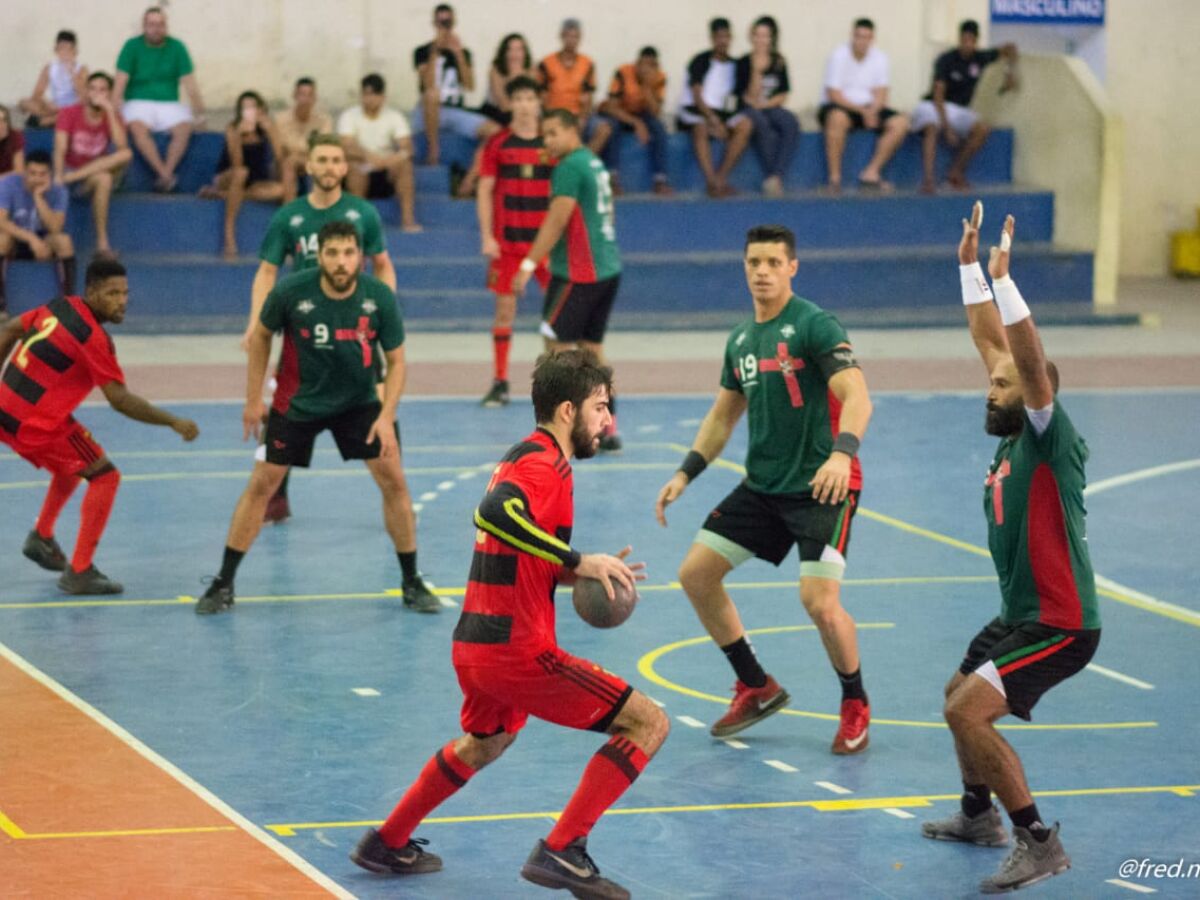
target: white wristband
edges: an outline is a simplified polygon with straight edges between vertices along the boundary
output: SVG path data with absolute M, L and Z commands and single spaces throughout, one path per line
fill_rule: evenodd
M 523 258 L 519 266 L 520 271 L 526 273 L 533 273 L 537 267 L 537 263 L 533 260 L 529 258 Z
M 1030 317 L 1031 313 L 1013 279 L 1007 275 L 994 281 L 994 286 L 997 304 L 1003 325 L 1007 327 Z
M 968 306 L 981 303 L 990 302 L 994 299 L 992 290 L 989 286 L 979 261 L 970 264 L 960 265 L 960 275 L 962 291 L 962 298 L 964 306 Z

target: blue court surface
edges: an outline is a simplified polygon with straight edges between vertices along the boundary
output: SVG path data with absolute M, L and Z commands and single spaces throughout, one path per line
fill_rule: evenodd
M 102 406 L 80 412 L 125 476 L 97 563 L 127 586 L 121 599 L 68 599 L 18 550 L 43 498 L 43 475 L 9 454 L 0 458 L 0 641 L 92 705 L 355 895 L 443 898 L 540 896 L 516 874 L 537 838 L 544 836 L 602 738 L 532 722 L 508 754 L 442 807 L 418 831 L 445 860 L 444 872 L 402 881 L 371 876 L 346 859 L 367 824 L 381 821 L 433 752 L 457 733 L 459 693 L 450 664 L 450 639 L 475 537 L 471 515 L 494 461 L 533 427 L 528 404 L 491 412 L 466 401 L 414 399 L 401 410 L 406 467 L 419 514 L 420 567 L 444 594 L 444 615 L 422 616 L 401 610 L 398 566 L 382 527 L 376 489 L 361 464 L 344 464 L 324 437 L 311 470 L 292 479 L 293 520 L 264 531 L 240 570 L 236 611 L 208 619 L 193 615 L 191 602 L 217 567 L 230 514 L 253 461 L 241 441 L 239 406 L 217 403 L 182 407 L 202 424 L 201 439 L 186 447 L 169 431 L 129 423 Z M 879 396 L 862 456 L 867 482 L 853 532 L 843 601 L 858 622 L 864 675 L 874 714 L 869 751 L 843 759 L 829 754 L 839 694 L 819 639 L 798 602 L 794 556 L 777 569 L 755 560 L 730 575 L 730 586 L 765 666 L 792 694 L 792 708 L 723 743 L 708 736 L 735 679 L 673 581 L 701 518 L 738 480 L 746 430 L 671 510 L 666 531 L 653 521 L 654 496 L 680 460 L 710 402 L 704 397 L 625 397 L 620 406 L 624 454 L 576 463 L 576 547 L 613 552 L 628 542 L 650 571 L 634 618 L 610 633 L 589 629 L 560 597 L 561 645 L 622 675 L 665 707 L 674 728 L 661 753 L 593 833 L 589 846 L 603 871 L 641 897 L 966 897 L 1005 852 L 922 839 L 920 820 L 953 812 L 960 788 L 950 737 L 941 722 L 942 689 L 970 639 L 998 610 L 998 590 L 986 550 L 980 491 L 996 441 L 983 433 L 983 396 L 892 394 Z M 1047 897 L 1198 896 L 1200 881 L 1131 875 L 1125 860 L 1200 863 L 1200 702 L 1194 517 L 1200 500 L 1200 391 L 1067 393 L 1062 401 L 1090 445 L 1089 543 L 1102 587 L 1103 638 L 1093 666 L 1045 696 L 1030 725 L 1003 720 L 1045 817 L 1059 821 L 1073 870 L 1030 891 Z M 69 548 L 78 522 L 77 496 L 58 527 Z

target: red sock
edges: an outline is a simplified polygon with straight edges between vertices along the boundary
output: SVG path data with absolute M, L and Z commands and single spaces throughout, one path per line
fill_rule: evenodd
M 426 815 L 466 784 L 476 771 L 461 761 L 454 752 L 454 742 L 450 742 L 431 758 L 379 830 L 380 835 L 386 845 L 393 847 L 402 847 L 407 844 L 413 832 Z
M 71 564 L 72 568 L 75 572 L 83 572 L 91 566 L 94 554 L 104 530 L 112 508 L 120 481 L 120 475 L 117 469 L 113 468 L 91 479 L 82 506 L 80 528 Z
M 61 511 L 72 495 L 81 480 L 77 475 L 67 475 L 55 473 L 53 477 L 42 508 L 36 523 L 36 531 L 43 538 L 49 539 L 53 537 L 56 523 Z
M 556 825 L 546 839 L 547 846 L 552 850 L 561 850 L 574 840 L 588 835 L 598 819 L 628 788 L 644 769 L 650 759 L 642 750 L 626 738 L 616 735 L 595 754 L 585 770 L 579 785 Z
M 511 347 L 512 333 L 512 328 L 496 328 L 492 330 L 494 353 L 494 376 L 495 380 L 508 381 L 508 374 L 509 352 Z

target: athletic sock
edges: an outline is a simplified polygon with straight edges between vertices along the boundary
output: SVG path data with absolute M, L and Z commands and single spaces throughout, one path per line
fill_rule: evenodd
M 415 550 L 411 552 L 397 552 L 397 556 L 402 572 L 403 583 L 407 585 L 417 580 L 419 576 L 417 565 L 417 553 Z
M 58 260 L 58 268 L 60 279 L 60 288 L 64 296 L 69 295 L 74 293 L 76 281 L 76 258 L 71 256 Z
M 1035 840 L 1042 842 L 1048 838 L 1050 833 L 1042 821 L 1035 803 L 1024 808 L 1011 812 L 1010 817 L 1014 825 L 1028 830 Z
M 509 357 L 512 338 L 512 327 L 507 328 L 493 328 L 492 334 L 493 340 L 494 372 L 495 381 L 508 381 Z
M 964 790 L 961 800 L 962 813 L 969 818 L 974 818 L 990 809 L 992 805 L 990 788 L 985 784 L 969 784 L 964 782 Z
M 628 788 L 648 764 L 649 758 L 639 747 L 626 738 L 618 735 L 611 738 L 591 759 L 575 792 L 545 842 L 550 850 L 559 851 L 576 839 L 588 835 L 598 819 Z
M 459 759 L 454 751 L 454 742 L 450 742 L 436 753 L 426 764 L 417 779 L 409 788 L 379 830 L 379 834 L 386 845 L 396 848 L 405 846 L 420 823 L 428 814 L 466 784 L 476 771 Z
M 860 668 L 849 674 L 845 674 L 836 670 L 842 689 L 842 700 L 859 700 L 865 705 L 869 703 L 863 685 Z
M 89 568 L 111 512 L 120 481 L 120 474 L 114 467 L 91 479 L 82 504 L 80 527 L 71 564 L 73 571 L 82 572 Z
M 762 687 L 766 684 L 767 676 L 759 663 L 752 647 L 744 635 L 736 641 L 721 648 L 741 682 L 752 688 Z
M 54 474 L 35 527 L 38 534 L 45 539 L 53 538 L 56 523 L 61 511 L 72 495 L 81 480 L 77 475 Z
M 222 565 L 217 580 L 221 586 L 232 586 L 235 578 L 237 569 L 245 555 L 245 551 L 238 551 L 226 545 L 224 551 Z

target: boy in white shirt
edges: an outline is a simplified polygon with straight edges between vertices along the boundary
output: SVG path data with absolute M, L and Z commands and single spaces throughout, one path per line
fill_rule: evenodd
M 78 61 L 76 36 L 73 31 L 64 30 L 57 32 L 54 58 L 42 68 L 31 96 L 20 101 L 19 108 L 30 117 L 28 127 L 53 127 L 58 110 L 78 103 L 88 76 L 88 68 Z

